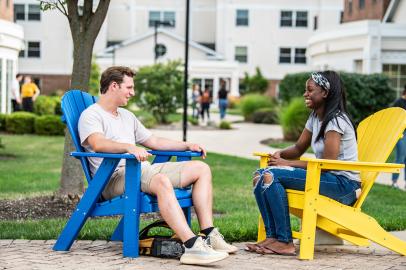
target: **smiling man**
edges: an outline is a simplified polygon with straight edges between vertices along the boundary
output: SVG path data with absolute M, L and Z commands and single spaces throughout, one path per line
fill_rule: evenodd
M 150 164 L 147 159 L 150 155 L 144 148 L 136 146 L 136 143 L 153 150 L 194 151 L 201 151 L 204 159 L 207 153 L 202 146 L 192 143 L 171 140 L 154 136 L 130 111 L 119 107 L 127 105 L 130 98 L 134 96 L 134 72 L 128 67 L 114 66 L 104 71 L 100 80 L 100 98 L 98 102 L 88 107 L 80 117 L 78 126 L 81 143 L 87 152 L 131 153 L 141 162 L 141 191 L 157 196 L 159 209 L 163 218 L 184 243 L 185 251 L 181 258 L 181 263 L 203 265 L 224 259 L 231 253 L 236 252 L 237 248 L 226 243 L 217 228 L 213 228 L 212 207 L 212 178 L 209 166 L 201 161 L 170 162 L 154 164 Z M 182 210 L 175 196 L 173 189 L 185 187 L 193 184 L 193 202 L 200 225 L 201 233 L 204 237 L 196 236 L 189 227 Z M 107 200 L 124 193 L 125 169 L 125 160 L 121 160 L 102 194 L 103 198 Z M 100 158 L 89 158 L 92 175 L 96 172 L 102 161 Z

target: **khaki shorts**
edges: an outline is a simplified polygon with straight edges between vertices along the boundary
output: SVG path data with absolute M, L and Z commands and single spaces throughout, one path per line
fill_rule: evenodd
M 186 162 L 167 162 L 163 163 L 158 163 L 143 167 L 141 174 L 141 191 L 147 193 L 151 194 L 150 188 L 150 184 L 152 179 L 155 175 L 160 173 L 165 175 L 168 177 L 174 188 L 182 188 L 181 183 L 181 171 L 183 167 Z M 119 166 L 117 170 L 113 173 L 109 181 L 102 194 L 103 198 L 107 200 L 120 195 L 124 193 L 125 189 L 125 166 Z

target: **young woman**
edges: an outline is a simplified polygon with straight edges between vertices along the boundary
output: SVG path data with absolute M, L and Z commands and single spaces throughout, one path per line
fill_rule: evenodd
M 292 239 L 288 203 L 285 189 L 304 190 L 305 184 L 307 162 L 297 160 L 307 149 L 311 145 L 317 158 L 338 160 L 357 161 L 358 157 L 355 126 L 350 119 L 346 106 L 346 96 L 342 82 L 338 74 L 334 71 L 314 72 L 307 81 L 304 96 L 306 106 L 312 110 L 304 129 L 296 144 L 270 155 L 269 167 L 255 171 L 253 179 L 254 194 L 265 225 L 266 237 L 264 241 L 254 244 L 247 244 L 246 250 L 266 254 L 296 255 Z M 320 181 L 320 194 L 324 195 L 347 205 L 351 205 L 356 201 L 361 185 L 358 173 L 351 171 L 322 171 Z

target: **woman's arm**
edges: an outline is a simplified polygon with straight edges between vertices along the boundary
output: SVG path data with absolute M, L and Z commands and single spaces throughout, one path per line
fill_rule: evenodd
M 269 166 L 289 166 L 293 167 L 306 168 L 308 162 L 297 160 L 307 149 L 311 143 L 312 134 L 308 129 L 304 129 L 301 135 L 298 140 L 295 144 L 284 149 L 280 151 L 275 152 L 274 154 L 270 156 L 270 159 L 268 163 Z

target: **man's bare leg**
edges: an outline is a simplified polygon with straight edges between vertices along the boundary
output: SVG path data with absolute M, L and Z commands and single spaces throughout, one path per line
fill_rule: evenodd
M 172 184 L 166 175 L 162 174 L 156 174 L 152 179 L 150 183 L 150 190 L 153 195 L 157 196 L 159 209 L 161 214 L 163 218 L 166 222 L 173 230 L 183 242 L 195 236 L 189 227 L 183 212 L 176 198 Z
M 186 162 L 181 171 L 181 186 L 185 187 L 193 184 L 193 190 L 192 197 L 194 206 L 199 223 L 201 229 L 205 229 L 213 226 L 212 207 L 212 177 L 210 167 L 206 163 L 199 161 L 190 161 Z

